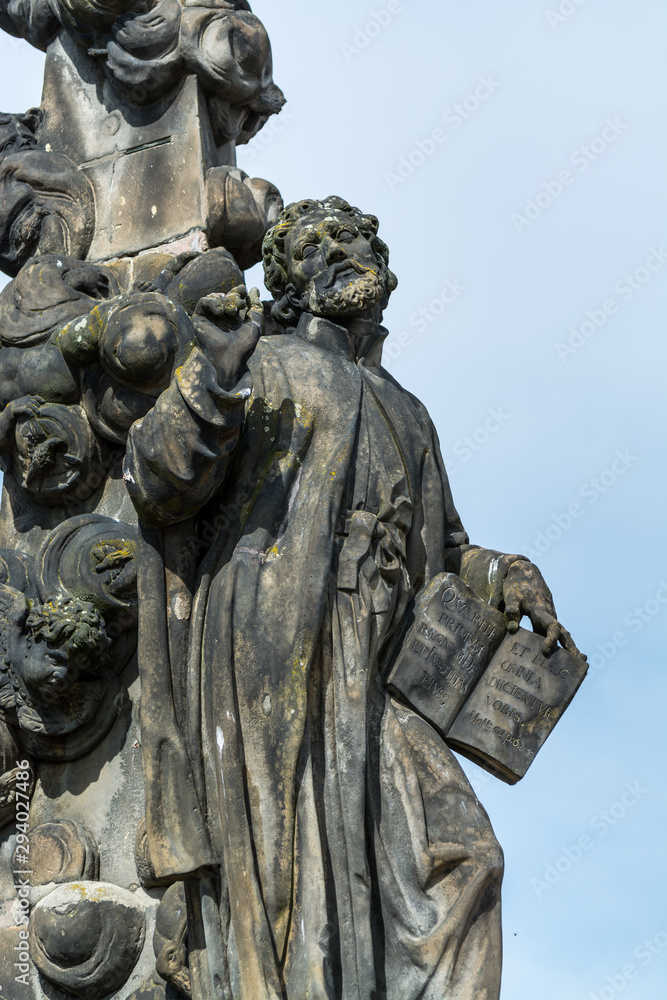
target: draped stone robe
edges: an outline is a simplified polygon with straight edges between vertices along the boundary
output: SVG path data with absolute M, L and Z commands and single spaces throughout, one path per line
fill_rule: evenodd
M 246 393 L 220 390 L 209 361 L 196 349 L 149 415 L 133 426 L 128 446 L 126 482 L 144 523 L 149 525 L 142 589 L 142 736 L 147 784 L 148 839 L 157 874 L 165 880 L 215 870 L 216 928 L 204 917 L 208 972 L 199 994 L 244 1000 L 493 1000 L 499 993 L 501 854 L 489 822 L 452 753 L 426 721 L 390 696 L 382 682 L 392 648 L 414 592 L 444 567 L 447 550 L 468 542 L 452 501 L 435 431 L 423 406 L 379 366 L 383 329 L 368 343 L 354 344 L 345 327 L 305 314 L 294 334 L 262 338 L 249 364 Z M 182 581 L 179 595 L 166 569 L 178 523 L 199 511 L 199 532 L 219 526 L 193 584 Z M 187 637 L 182 610 L 193 596 Z M 201 939 L 193 925 L 190 943 Z

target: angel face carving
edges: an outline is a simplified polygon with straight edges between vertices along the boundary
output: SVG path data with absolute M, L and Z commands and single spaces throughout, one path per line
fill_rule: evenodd
M 25 596 L 4 585 L 2 591 L 6 610 L 2 626 L 2 641 L 5 651 L 5 671 L 14 689 L 16 703 L 52 706 L 61 701 L 81 676 L 97 678 L 105 665 L 109 643 L 102 617 L 90 603 L 75 597 L 63 598 L 31 606 Z
M 88 752 L 103 739 L 123 706 L 119 677 L 136 649 L 136 530 L 126 523 L 91 513 L 67 519 L 49 533 L 34 563 L 12 550 L 0 550 L 0 713 L 16 733 L 21 752 L 40 760 L 74 760 Z M 0 771 L 2 775 L 2 729 L 0 725 Z

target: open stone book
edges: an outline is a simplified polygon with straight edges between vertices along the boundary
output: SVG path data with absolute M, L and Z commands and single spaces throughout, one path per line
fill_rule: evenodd
M 499 778 L 511 784 L 522 778 L 586 676 L 587 661 L 559 647 L 547 658 L 541 652 L 543 637 L 522 628 L 509 635 L 503 614 L 478 599 L 473 592 L 456 574 L 440 573 L 420 592 L 415 603 L 414 617 L 403 638 L 387 679 L 388 687 L 424 716 L 453 748 Z

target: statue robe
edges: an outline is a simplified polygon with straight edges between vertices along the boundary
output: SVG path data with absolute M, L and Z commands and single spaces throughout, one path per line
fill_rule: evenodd
M 219 865 L 215 900 L 218 927 L 206 940 L 210 980 L 220 983 L 217 996 L 239 1000 L 491 1000 L 499 994 L 502 855 L 484 811 L 450 750 L 426 721 L 388 694 L 382 677 L 410 600 L 421 586 L 444 568 L 447 551 L 468 542 L 452 501 L 434 429 L 423 406 L 379 366 L 382 335 L 355 348 L 345 327 L 304 314 L 295 334 L 263 338 L 249 362 L 251 395 L 220 390 L 209 363 L 197 349 L 152 410 L 129 434 L 126 481 L 142 521 L 162 530 L 165 549 L 178 521 L 199 512 L 199 536 L 213 538 L 196 580 L 187 641 L 187 675 L 180 681 L 176 642 L 166 669 L 154 646 L 144 645 L 142 669 L 142 740 L 147 768 L 148 837 L 157 874 L 169 879 Z M 183 737 L 181 804 L 169 801 L 175 783 L 166 776 L 181 751 L 160 753 Z M 143 700 L 164 685 L 164 670 L 170 671 L 175 721 L 161 719 L 172 710 Z M 153 587 L 152 617 L 166 598 L 171 629 L 184 629 L 168 587 Z M 194 791 L 189 818 L 182 819 L 185 786 Z M 148 533 L 154 553 L 160 544 Z

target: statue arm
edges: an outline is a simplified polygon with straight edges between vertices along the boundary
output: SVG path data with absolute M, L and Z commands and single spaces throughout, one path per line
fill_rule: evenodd
M 57 4 L 48 0 L 0 0 L 0 28 L 12 36 L 22 38 L 38 49 L 44 52 L 57 33 L 61 26 L 56 13 Z
M 177 370 L 168 388 L 161 394 L 152 410 L 131 427 L 128 438 L 124 474 L 126 486 L 141 520 L 150 527 L 160 527 L 181 521 L 196 513 L 219 489 L 227 472 L 230 455 L 238 440 L 245 413 L 245 403 L 250 394 L 250 377 L 246 374 L 231 392 L 221 388 L 213 365 L 199 348 L 195 347 L 184 365 Z
M 509 554 L 471 544 L 455 508 L 436 432 L 427 413 L 423 410 L 430 437 L 430 445 L 425 461 L 422 482 L 422 506 L 424 510 L 442 510 L 444 518 L 444 536 L 441 541 L 431 517 L 424 517 L 422 537 L 426 553 L 427 579 L 444 569 L 460 576 L 479 598 L 505 613 L 510 633 L 516 631 L 524 614 L 529 618 L 535 632 L 545 636 L 543 651 L 546 656 L 560 643 L 571 652 L 581 655 L 569 633 L 559 622 L 551 593 L 538 568 L 523 555 Z
M 238 440 L 252 383 L 247 364 L 258 343 L 263 327 L 263 310 L 258 290 L 239 285 L 227 293 L 214 293 L 201 298 L 192 317 L 196 341 L 185 363 L 174 372 L 170 384 L 161 394 L 147 415 L 133 424 L 128 435 L 124 476 L 128 491 L 142 521 L 150 527 L 161 527 L 184 520 L 198 512 L 218 491 L 226 475 L 230 455 Z
M 472 544 L 465 544 L 446 550 L 445 569 L 458 575 L 476 594 L 479 598 L 496 609 L 504 608 L 503 585 L 510 567 L 515 561 L 525 559 L 524 556 L 504 553 Z

